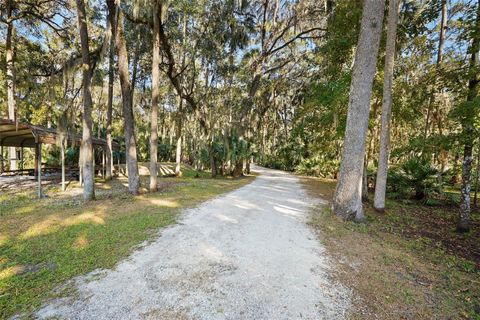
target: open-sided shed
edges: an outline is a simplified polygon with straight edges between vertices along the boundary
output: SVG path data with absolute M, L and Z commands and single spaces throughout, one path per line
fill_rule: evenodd
M 61 148 L 62 180 L 62 189 L 65 189 L 65 171 L 64 144 L 68 142 L 80 145 L 83 136 L 69 132 L 63 133 L 63 139 L 60 138 L 60 134 L 57 130 L 34 125 L 26 123 L 15 123 L 15 121 L 7 119 L 0 119 L 0 145 L 3 155 L 3 147 L 16 147 L 20 148 L 20 158 L 23 158 L 23 148 L 35 148 L 35 158 L 34 173 L 38 180 L 38 196 L 42 197 L 41 184 L 41 179 L 42 175 L 41 168 L 41 150 L 42 144 L 59 144 Z M 102 152 L 108 147 L 106 139 L 92 138 L 94 148 L 101 148 Z M 118 149 L 119 145 L 117 141 L 112 141 L 112 148 Z M 3 172 L 3 161 L 0 172 Z M 62 139 L 65 143 L 59 143 Z

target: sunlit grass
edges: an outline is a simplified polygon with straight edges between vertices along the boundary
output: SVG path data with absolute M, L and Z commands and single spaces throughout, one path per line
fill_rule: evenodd
M 144 193 L 136 197 L 129 195 L 123 185 L 127 182 L 125 177 L 103 184 L 97 179 L 97 200 L 84 205 L 77 183 L 71 183 L 66 194 L 59 193 L 56 186 L 44 189 L 48 198 L 38 200 L 35 196 L 35 190 L 29 190 L 19 193 L 0 196 L 0 318 L 4 319 L 16 313 L 23 313 L 27 314 L 37 308 L 44 299 L 52 295 L 52 289 L 75 276 L 84 274 L 97 268 L 111 268 L 122 258 L 126 256 L 138 245 L 158 234 L 158 229 L 175 222 L 178 214 L 182 208 L 190 207 L 219 194 L 232 190 L 249 182 L 253 178 L 232 179 L 226 178 L 210 179 L 208 173 L 195 171 L 186 167 L 182 178 L 171 177 L 159 179 L 159 193 Z M 143 176 L 142 183 L 147 183 L 149 177 Z

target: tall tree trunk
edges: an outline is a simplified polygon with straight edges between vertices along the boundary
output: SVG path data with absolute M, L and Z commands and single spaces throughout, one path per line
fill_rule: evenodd
M 181 163 L 182 141 L 183 117 L 183 99 L 179 94 L 179 101 L 178 114 L 176 119 L 177 123 L 176 130 L 177 130 L 176 135 L 177 139 L 176 150 L 176 158 L 175 175 L 180 178 L 182 174 L 181 169 Z M 183 29 L 182 50 L 181 54 L 182 56 L 181 69 L 185 68 L 186 56 L 186 52 L 185 47 L 186 43 L 187 21 L 187 17 L 188 16 L 184 15 L 183 20 Z
M 135 91 L 137 80 L 138 68 L 138 64 L 141 54 L 140 49 L 141 41 L 141 37 L 140 32 L 138 24 L 135 29 L 135 31 L 137 34 L 137 40 L 135 44 L 135 48 L 133 52 L 132 71 L 131 93 L 130 95 L 131 99 L 131 103 L 133 107 L 134 104 L 134 99 Z
M 447 9 L 447 0 L 442 0 L 442 6 L 440 14 L 439 43 L 438 41 L 437 58 L 436 63 L 437 73 L 443 59 L 443 50 L 444 46 L 447 27 L 447 20 L 448 16 Z M 440 115 L 438 109 L 434 113 L 433 109 L 435 105 L 435 100 L 436 88 L 432 87 L 428 101 L 427 113 L 426 118 L 424 133 L 424 140 L 428 139 L 428 134 L 431 126 L 432 116 L 438 123 Z M 447 159 L 448 161 L 448 154 L 442 147 L 440 151 L 441 156 L 442 166 L 442 173 L 445 166 L 444 164 Z M 433 80 L 434 86 L 436 82 L 436 73 Z
M 159 73 L 160 55 L 160 28 L 159 23 L 160 19 L 159 15 L 161 14 L 158 2 L 156 0 L 153 21 L 154 21 L 153 30 L 152 74 L 152 96 L 151 119 L 150 148 L 150 192 L 157 192 L 157 171 L 158 127 L 158 113 L 159 95 L 160 77 Z
M 368 202 L 369 198 L 368 197 L 368 174 L 367 170 L 368 166 L 368 158 L 365 158 L 364 163 L 362 179 L 362 202 Z
M 376 64 L 383 22 L 384 6 L 384 0 L 372 0 L 364 2 L 360 32 L 351 82 L 346 131 L 339 177 L 333 201 L 333 212 L 345 219 L 363 220 L 364 216 L 362 204 L 362 181 L 365 151 L 366 134 L 368 129 L 369 112 L 373 80 L 376 70 Z
M 439 34 L 439 41 L 437 53 L 437 65 L 438 65 L 442 62 L 443 58 L 443 50 L 445 42 L 445 38 L 447 29 L 447 21 L 448 17 L 447 4 L 447 0 L 442 0 L 441 18 Z
M 210 141 L 209 146 L 210 165 L 211 169 L 211 176 L 212 178 L 216 178 L 217 174 L 217 167 L 215 158 L 214 154 L 213 141 Z
M 106 180 L 110 180 L 113 175 L 113 160 L 112 137 L 112 128 L 113 98 L 114 76 L 114 66 L 115 44 L 112 25 L 110 24 L 111 34 L 109 52 L 109 58 L 108 81 L 108 89 L 107 106 L 106 129 L 106 138 L 107 142 L 106 155 Z
M 478 191 L 480 175 L 480 145 L 477 152 L 477 162 L 475 180 L 475 188 L 473 204 L 475 208 L 477 207 L 478 195 Z
M 14 52 L 14 46 L 13 44 L 15 35 L 15 31 L 12 18 L 13 4 L 13 0 L 6 0 L 7 9 L 6 7 L 7 17 L 7 28 L 5 52 L 6 56 L 6 79 L 7 93 L 8 115 L 8 119 L 16 121 L 15 112 L 15 77 Z M 10 160 L 10 170 L 17 170 L 16 151 L 16 147 L 8 147 L 8 156 Z
M 83 165 L 83 176 L 84 188 L 83 196 L 85 201 L 89 201 L 95 199 L 94 182 L 93 154 L 92 131 L 92 117 L 91 76 L 92 76 L 91 71 L 89 45 L 89 41 L 85 5 L 83 0 L 76 0 L 77 13 L 78 19 L 78 25 L 80 36 L 82 58 L 83 80 L 83 101 L 82 134 L 82 145 L 83 151 L 82 155 Z
M 117 55 L 118 53 L 118 67 L 120 79 L 122 95 L 123 115 L 125 120 L 124 127 L 126 150 L 126 162 L 128 178 L 128 188 L 130 193 L 134 194 L 138 194 L 140 183 L 138 170 L 136 141 L 135 137 L 133 109 L 131 96 L 132 90 L 129 74 L 128 63 L 128 55 L 124 33 L 124 21 L 123 14 L 119 7 L 119 3 L 114 0 L 107 0 L 107 4 L 109 11 L 109 18 L 113 20 L 109 22 L 114 26 L 114 33 Z
M 374 203 L 374 208 L 379 211 L 385 211 L 386 182 L 387 184 L 388 165 L 390 146 L 390 130 L 392 99 L 392 92 L 394 65 L 395 55 L 396 49 L 395 49 L 399 10 L 400 0 L 390 0 L 388 13 L 387 36 L 387 40 L 385 54 L 384 81 L 383 88 L 383 98 L 381 120 L 380 145 L 378 166 L 375 186 Z
M 447 0 L 442 0 L 441 20 L 439 38 L 439 42 L 437 54 L 437 60 L 436 69 L 440 68 L 443 60 L 443 49 L 444 47 L 447 28 L 448 13 L 447 8 Z M 448 169 L 448 152 L 441 144 L 438 156 L 442 173 Z M 437 124 L 440 136 L 443 137 L 443 129 L 442 112 L 440 106 L 436 105 L 435 117 Z
M 471 75 L 468 85 L 467 107 L 464 113 L 463 133 L 464 145 L 464 154 L 462 166 L 462 176 L 461 199 L 457 228 L 457 232 L 468 232 L 470 229 L 470 215 L 471 209 L 470 205 L 471 177 L 472 161 L 473 145 L 475 137 L 474 132 L 475 110 L 473 102 L 477 96 L 478 85 L 480 81 L 476 72 L 474 72 L 478 66 L 480 43 L 480 0 L 479 0 L 477 6 L 477 12 L 475 28 L 472 33 L 473 37 L 469 50 L 471 55 L 470 61 Z
M 182 140 L 182 124 L 183 100 L 180 96 L 179 99 L 178 113 L 176 119 L 177 123 L 176 128 L 176 135 L 177 139 L 176 146 L 176 159 L 175 174 L 178 178 L 182 175 L 181 168 L 181 162 Z

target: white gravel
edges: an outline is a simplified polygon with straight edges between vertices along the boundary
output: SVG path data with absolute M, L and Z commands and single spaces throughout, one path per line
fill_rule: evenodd
M 331 267 L 324 249 L 315 235 L 305 223 L 311 210 L 321 200 L 309 198 L 295 176 L 279 171 L 253 167 L 260 175 L 250 184 L 187 211 L 179 223 L 162 231 L 158 239 L 138 250 L 112 270 L 99 270 L 74 280 L 78 294 L 52 301 L 42 307 L 35 315 L 39 318 L 84 319 L 307 319 L 343 319 L 350 302 L 350 291 L 330 278 Z

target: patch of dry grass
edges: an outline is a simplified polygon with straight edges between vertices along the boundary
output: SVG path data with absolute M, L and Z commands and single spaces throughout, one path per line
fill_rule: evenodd
M 480 319 L 480 282 L 479 271 L 475 266 L 475 262 L 447 251 L 442 245 L 420 233 L 416 234 L 400 232 L 408 225 L 408 216 L 422 217 L 415 212 L 423 209 L 417 204 L 412 204 L 407 211 L 402 204 L 402 210 L 394 203 L 390 201 L 388 214 L 382 215 L 376 214 L 367 206 L 367 222 L 361 224 L 343 221 L 331 213 L 328 207 L 319 208 L 312 216 L 311 224 L 319 233 L 319 237 L 330 253 L 336 264 L 336 276 L 338 280 L 354 290 L 354 306 L 349 314 L 349 319 Z M 303 184 L 310 194 L 330 199 L 336 184 L 332 181 L 315 178 L 302 178 Z M 399 214 L 403 215 L 402 226 L 398 218 Z M 428 224 L 422 228 L 429 230 Z M 414 223 L 422 224 L 421 220 Z

